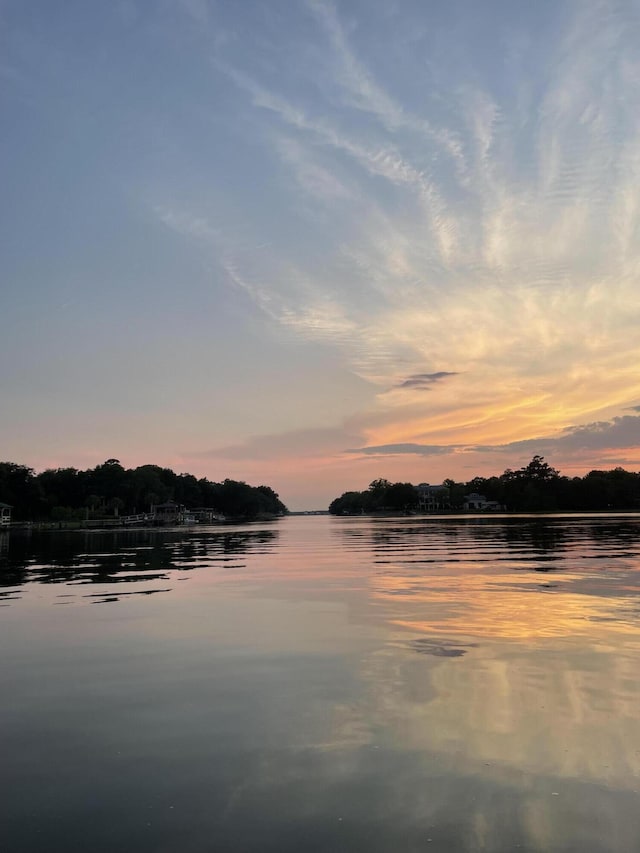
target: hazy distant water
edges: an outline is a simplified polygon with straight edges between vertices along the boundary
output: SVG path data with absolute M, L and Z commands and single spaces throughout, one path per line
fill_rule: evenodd
M 290 518 L 269 525 L 100 534 L 0 535 L 0 780 L 3 851 L 156 851 L 163 853 L 214 851 L 570 851 L 635 851 L 640 849 L 640 518 L 622 517 L 403 519 Z

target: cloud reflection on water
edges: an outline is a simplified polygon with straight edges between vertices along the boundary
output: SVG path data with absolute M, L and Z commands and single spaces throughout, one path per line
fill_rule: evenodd
M 446 519 L 286 519 L 275 526 L 148 534 L 92 541 L 68 540 L 57 556 L 36 541 L 16 559 L 10 554 L 5 615 L 20 641 L 5 650 L 17 660 L 14 684 L 30 684 L 20 713 L 28 722 L 34 696 L 44 707 L 80 709 L 73 738 L 81 738 L 96 703 L 108 709 L 108 735 L 134 756 L 129 767 L 140 791 L 155 783 L 144 772 L 145 761 L 168 768 L 168 783 L 189 791 L 188 801 L 181 801 L 183 828 L 208 827 L 207 842 L 261 849 L 255 826 L 267 827 L 275 849 L 289 850 L 304 837 L 316 838 L 318 849 L 380 850 L 424 848 L 430 836 L 440 850 L 576 850 L 625 853 L 636 848 L 640 827 L 637 805 L 640 771 L 640 685 L 636 674 L 640 639 L 640 524 L 638 519 L 512 518 Z M 50 671 L 49 653 L 64 689 L 64 700 L 42 673 Z M 99 596 L 111 602 L 108 608 L 86 607 Z M 61 599 L 75 605 L 62 611 L 47 605 Z

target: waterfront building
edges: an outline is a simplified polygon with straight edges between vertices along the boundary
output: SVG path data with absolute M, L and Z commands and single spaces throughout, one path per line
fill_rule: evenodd
M 11 521 L 11 514 L 12 506 L 6 503 L 0 502 L 0 526 L 8 526 Z
M 438 512 L 450 508 L 450 491 L 448 487 L 443 485 L 431 485 L 427 483 L 422 483 L 417 486 L 419 496 L 418 503 L 419 510 L 422 512 Z
M 151 510 L 151 514 L 153 518 L 153 523 L 161 525 L 174 525 L 183 524 L 185 517 L 185 506 L 172 501 L 170 501 L 160 504 L 152 505 Z
M 464 500 L 463 509 L 469 511 L 496 512 L 504 511 L 504 506 L 499 503 L 500 502 L 487 500 L 486 496 L 475 492 L 473 492 L 468 495 L 464 496 Z

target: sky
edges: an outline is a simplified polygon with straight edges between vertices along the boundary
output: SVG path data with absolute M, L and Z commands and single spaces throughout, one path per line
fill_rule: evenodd
M 271 485 L 290 509 L 321 509 L 344 490 L 363 489 L 376 477 L 415 482 L 463 481 L 524 466 L 537 453 L 566 475 L 582 475 L 595 468 L 640 469 L 640 0 L 503 0 L 65 0 L 0 0 L 0 458 L 34 467 L 92 467 L 114 457 L 127 467 L 153 463 L 216 480 L 230 478 Z

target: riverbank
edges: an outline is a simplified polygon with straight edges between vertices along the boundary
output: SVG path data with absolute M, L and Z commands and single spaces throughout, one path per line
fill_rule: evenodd
M 263 513 L 253 517 L 241 516 L 229 516 L 206 522 L 188 522 L 172 525 L 158 523 L 128 524 L 119 519 L 105 519 L 64 521 L 16 522 L 3 526 L 2 532 L 63 531 L 76 531 L 91 530 L 95 531 L 159 529 L 170 527 L 189 529 L 196 529 L 200 527 L 206 527 L 245 523 L 272 521 L 286 516 L 277 514 Z

